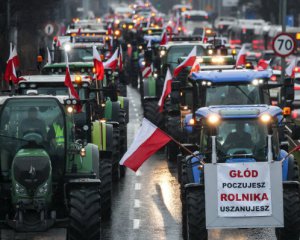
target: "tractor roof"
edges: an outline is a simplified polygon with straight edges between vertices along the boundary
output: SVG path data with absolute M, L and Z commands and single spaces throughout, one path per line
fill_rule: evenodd
M 64 104 L 64 101 L 70 97 L 61 95 L 63 96 L 43 95 L 21 95 L 17 96 L 0 96 L 0 105 L 3 105 L 7 100 L 12 99 L 21 99 L 36 98 L 37 100 L 44 99 L 56 99 L 62 104 Z
M 213 71 L 203 71 L 197 72 L 192 74 L 190 78 L 194 81 L 200 81 L 204 80 L 209 81 L 214 83 L 233 82 L 247 82 L 251 83 L 254 79 L 263 79 L 270 78 L 272 75 L 272 70 L 268 70 L 260 71 L 244 69 L 238 70 L 234 69 L 236 70 L 229 70 L 219 71 L 221 70 Z
M 21 77 L 25 79 L 19 82 L 19 85 L 23 83 L 29 84 L 32 83 L 53 83 L 57 82 L 57 83 L 66 81 L 65 80 L 65 75 L 29 75 L 27 76 L 23 76 Z M 82 76 L 80 75 L 82 78 L 82 82 L 90 82 L 90 80 L 84 76 Z M 71 78 L 74 83 L 75 81 L 75 77 L 79 75 L 71 75 Z
M 272 116 L 272 117 L 276 117 L 280 115 L 282 115 L 282 111 L 279 107 L 275 106 L 263 105 L 223 105 L 221 106 L 214 106 L 199 108 L 196 112 L 196 116 L 202 118 L 202 117 L 206 118 L 212 114 L 218 114 L 221 118 L 226 119 L 234 119 L 253 118 L 257 118 L 266 113 Z

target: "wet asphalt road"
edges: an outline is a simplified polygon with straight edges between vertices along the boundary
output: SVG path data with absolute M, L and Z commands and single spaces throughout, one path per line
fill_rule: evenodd
M 160 151 L 145 162 L 143 166 L 136 173 L 128 169 L 125 178 L 113 185 L 113 211 L 111 220 L 102 223 L 102 240 L 181 240 L 181 205 L 179 187 L 177 176 L 176 164 L 167 162 L 163 151 Z M 215 230 L 209 231 L 209 239 L 218 240 L 271 240 L 275 239 L 274 229 L 231 229 L 227 230 Z M 131 143 L 135 134 L 140 126 L 143 114 L 140 104 L 139 92 L 135 89 L 128 87 L 128 96 L 130 100 L 130 122 L 128 126 L 128 143 Z M 41 240 L 56 240 L 65 239 L 65 231 L 61 229 L 54 229 L 49 232 L 41 234 L 22 234 L 2 233 L 2 239 L 15 239 L 22 240 L 26 239 Z

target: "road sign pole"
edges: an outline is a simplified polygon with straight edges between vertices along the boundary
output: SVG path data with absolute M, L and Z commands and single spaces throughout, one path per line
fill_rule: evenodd
M 281 0 L 280 9 L 281 7 L 281 15 L 282 32 L 285 33 L 286 31 L 286 18 L 285 20 L 286 16 L 286 0 Z M 281 81 L 283 84 L 285 77 L 285 72 L 286 66 L 285 57 L 281 57 Z

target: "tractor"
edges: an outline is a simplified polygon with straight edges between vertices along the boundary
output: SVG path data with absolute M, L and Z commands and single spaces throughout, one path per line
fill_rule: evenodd
M 110 122 L 98 117 L 98 113 L 96 113 L 97 105 L 95 98 L 95 93 L 91 93 L 91 81 L 87 79 L 81 79 L 84 77 L 77 75 L 72 75 L 71 78 L 74 79 L 74 85 L 78 92 L 81 99 L 80 104 L 82 105 L 81 112 L 74 114 L 75 128 L 75 132 L 79 139 L 84 139 L 87 143 L 92 143 L 98 146 L 100 171 L 102 208 L 102 218 L 108 218 L 111 213 L 112 185 L 112 180 L 113 174 L 119 175 L 119 171 L 117 168 L 113 173 L 113 166 L 117 165 L 120 158 L 120 150 L 122 150 L 119 144 L 125 142 L 120 140 L 120 131 L 118 123 L 114 122 Z M 24 80 L 20 81 L 18 85 L 18 93 L 21 95 L 53 95 L 68 96 L 68 90 L 64 84 L 64 75 L 37 75 L 33 76 L 23 76 Z M 69 100 L 68 104 L 73 104 Z M 83 130 L 84 127 L 87 130 Z
M 74 117 L 74 105 L 69 105 L 65 102 L 71 101 L 66 97 L 45 96 L 8 96 L 0 98 L 1 158 L 0 182 L 1 188 L 0 207 L 1 229 L 9 227 L 19 232 L 37 232 L 44 231 L 57 226 L 67 228 L 68 239 L 100 239 L 101 202 L 100 195 L 99 163 L 99 152 L 97 146 L 75 138 Z M 76 104 L 74 98 L 71 103 Z M 55 129 L 58 125 L 60 130 Z
M 298 240 L 300 236 L 300 207 L 299 184 L 299 169 L 297 163 L 292 154 L 289 154 L 284 150 L 280 148 L 279 131 L 278 127 L 283 120 L 282 109 L 276 106 L 271 106 L 259 104 L 255 105 L 214 106 L 199 108 L 195 113 L 195 125 L 199 134 L 199 140 L 194 142 L 196 151 L 191 155 L 186 156 L 182 161 L 181 180 L 182 220 L 183 239 L 208 239 L 207 227 L 210 223 L 209 214 L 217 210 L 210 207 L 214 204 L 207 203 L 215 200 L 206 198 L 209 190 L 215 191 L 218 185 L 213 183 L 216 179 L 217 174 L 211 172 L 212 168 L 210 166 L 214 165 L 220 168 L 242 166 L 243 164 L 268 163 L 271 170 L 272 163 L 277 163 L 278 170 L 277 175 L 273 176 L 271 171 L 271 185 L 276 188 L 280 189 L 279 195 L 277 200 L 271 189 L 272 197 L 283 204 L 283 211 L 279 212 L 279 216 L 284 211 L 284 225 L 276 223 L 275 228 L 277 239 L 284 240 Z M 267 227 L 270 219 L 262 216 L 255 222 L 245 215 L 239 218 L 231 217 L 226 217 L 222 218 L 219 214 L 216 218 L 221 229 L 226 223 L 239 222 L 246 227 L 252 224 L 257 227 Z M 274 206 L 272 217 L 277 214 Z M 214 174 L 210 181 L 207 176 Z M 230 227 L 235 228 L 234 223 Z

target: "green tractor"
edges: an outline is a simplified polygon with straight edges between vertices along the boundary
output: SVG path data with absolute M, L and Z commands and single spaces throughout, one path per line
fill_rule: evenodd
M 109 218 L 111 214 L 112 184 L 113 168 L 119 161 L 120 157 L 120 136 L 118 123 L 105 121 L 97 116 L 96 110 L 98 105 L 95 101 L 95 93 L 91 92 L 91 87 L 92 81 L 85 79 L 78 75 L 70 77 L 75 80 L 73 83 L 79 94 L 81 101 L 82 108 L 80 113 L 74 114 L 75 128 L 75 132 L 78 138 L 83 139 L 88 143 L 92 143 L 98 146 L 100 171 L 99 174 L 101 182 L 101 199 L 102 209 L 101 213 L 103 218 Z M 68 96 L 68 90 L 64 84 L 64 75 L 36 75 L 34 76 L 23 76 L 24 80 L 20 81 L 18 85 L 18 93 L 21 95 L 31 95 L 29 94 L 40 95 L 44 94 L 51 95 L 59 95 Z M 72 106 L 72 101 L 68 99 L 67 104 Z M 113 126 L 117 124 L 117 128 Z
M 68 239 L 100 239 L 101 215 L 100 186 L 99 173 L 99 153 L 96 145 L 88 143 L 84 144 L 82 140 L 75 139 L 75 134 L 73 110 L 73 106 L 66 106 L 67 97 L 41 96 L 14 96 L 12 97 L 1 97 L 0 102 L 1 107 L 0 116 L 1 165 L 0 174 L 0 203 L 0 217 L 2 229 L 9 227 L 19 232 L 37 232 L 44 231 L 57 226 L 67 228 Z

